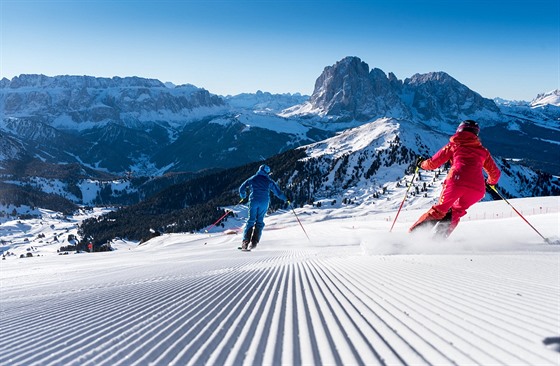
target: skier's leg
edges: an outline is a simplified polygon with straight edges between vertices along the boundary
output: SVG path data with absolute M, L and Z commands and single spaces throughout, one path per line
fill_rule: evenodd
M 420 228 L 427 227 L 432 227 L 441 219 L 446 215 L 445 212 L 440 211 L 435 205 L 425 213 L 409 228 L 409 233 Z
M 251 239 L 251 233 L 252 235 L 254 229 L 255 223 L 257 220 L 258 205 L 253 202 L 249 202 L 248 213 L 248 217 L 245 226 L 243 234 L 243 243 L 247 242 L 248 243 Z
M 479 201 L 484 197 L 485 192 L 476 190 L 468 189 L 464 189 L 462 193 L 458 199 L 454 203 L 451 208 L 452 213 L 451 220 L 446 236 L 448 236 L 452 233 L 459 223 L 460 219 L 467 213 L 467 209 Z
M 264 202 L 259 205 L 259 208 L 256 217 L 255 229 L 253 233 L 253 237 L 252 240 L 253 246 L 256 246 L 259 242 L 261 238 L 264 227 L 265 226 L 264 219 L 265 216 L 269 206 L 268 202 Z
M 445 217 L 451 207 L 453 203 L 457 198 L 456 193 L 457 189 L 453 189 L 453 185 L 447 184 L 444 188 L 440 196 L 439 200 L 437 204 L 433 206 L 425 213 L 410 227 L 409 232 L 413 232 L 412 231 L 422 227 L 433 227 L 437 222 Z

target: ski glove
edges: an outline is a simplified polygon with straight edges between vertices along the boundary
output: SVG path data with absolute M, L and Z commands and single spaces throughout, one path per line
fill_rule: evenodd
M 488 183 L 484 184 L 486 185 L 486 189 L 488 192 L 492 192 L 495 191 L 495 185 L 492 185 Z
M 422 157 L 418 157 L 416 161 L 416 167 L 421 168 L 421 166 L 422 162 L 426 159 Z

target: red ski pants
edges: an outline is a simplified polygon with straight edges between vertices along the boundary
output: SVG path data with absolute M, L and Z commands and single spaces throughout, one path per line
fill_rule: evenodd
M 412 225 L 408 232 L 411 232 L 421 224 L 425 224 L 432 220 L 434 225 L 439 220 L 443 219 L 449 210 L 451 210 L 451 221 L 446 235 L 449 236 L 459 223 L 461 217 L 465 215 L 468 208 L 479 201 L 484 197 L 485 191 L 476 190 L 471 188 L 459 186 L 451 184 L 446 184 L 440 196 L 438 203 L 432 207 L 418 219 L 416 223 Z

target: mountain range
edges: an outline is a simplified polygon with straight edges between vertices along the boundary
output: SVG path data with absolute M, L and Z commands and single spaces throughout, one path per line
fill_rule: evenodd
M 347 159 L 348 172 L 339 171 L 341 192 L 359 184 L 369 184 L 375 181 L 380 186 L 402 176 L 407 166 L 419 155 L 431 155 L 446 142 L 462 119 L 476 119 L 482 127 L 481 138 L 505 168 L 513 166 L 507 189 L 512 195 L 524 196 L 554 192 L 553 176 L 559 175 L 560 109 L 557 91 L 539 95 L 531 102 L 511 102 L 484 98 L 443 71 L 417 75 L 402 80 L 377 68 L 372 69 L 357 57 L 347 57 L 326 68 L 317 79 L 312 95 L 256 93 L 231 96 L 219 96 L 192 85 L 173 86 L 156 80 L 139 78 L 99 78 L 87 76 L 61 76 L 25 75 L 0 81 L 0 165 L 3 183 L 25 190 L 63 196 L 74 204 L 132 204 L 151 197 L 167 187 L 231 168 L 262 161 L 304 145 L 310 155 L 302 161 L 308 165 L 312 155 L 323 168 L 314 175 L 327 182 L 336 165 Z M 399 174 L 385 174 L 378 164 L 399 167 Z M 327 140 L 342 136 L 353 142 L 333 146 Z M 320 194 L 323 183 L 315 181 L 308 196 Z M 391 151 L 391 159 L 381 162 L 386 151 Z M 5 195 L 0 203 L 12 203 Z M 355 146 L 368 141 L 360 150 Z M 351 148 L 345 154 L 342 145 Z

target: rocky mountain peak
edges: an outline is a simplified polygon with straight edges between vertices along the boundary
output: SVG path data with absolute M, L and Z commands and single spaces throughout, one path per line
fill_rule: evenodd
M 309 101 L 298 107 L 291 108 L 286 115 L 316 115 L 338 121 L 365 121 L 383 117 L 406 118 L 418 117 L 417 119 L 431 123 L 448 122 L 455 124 L 457 120 L 472 117 L 491 116 L 500 112 L 493 100 L 484 98 L 444 72 L 432 72 L 424 74 L 416 74 L 402 82 L 392 73 L 387 74 L 379 68 L 373 68 L 370 72 L 368 64 L 355 57 L 346 57 L 332 66 L 326 67 L 316 82 L 314 91 Z
M 390 79 L 382 70 L 375 68 L 370 71 L 369 65 L 356 57 L 346 57 L 332 66 L 326 67 L 315 83 L 315 88 L 309 102 L 313 110 L 319 111 L 320 116 L 333 117 L 339 120 L 353 120 L 364 121 L 374 117 L 384 116 L 386 110 L 395 109 L 402 113 L 402 108 L 399 108 L 400 101 L 395 92 L 400 85 L 392 73 Z
M 352 88 L 356 87 L 360 80 L 367 80 L 369 72 L 369 66 L 356 57 L 347 57 L 332 66 L 327 66 L 322 73 L 316 80 L 314 91 L 311 97 L 312 103 L 317 104 L 328 103 L 332 100 L 341 98 L 341 95 L 337 95 L 340 89 L 348 92 L 352 92 Z M 350 80 L 352 84 L 348 83 Z
M 409 78 L 405 79 L 403 91 L 404 95 L 413 96 L 409 100 L 409 104 L 414 114 L 422 120 L 429 121 L 445 121 L 454 124 L 459 120 L 483 115 L 490 116 L 495 113 L 499 113 L 499 109 L 496 105 L 494 101 L 484 98 L 455 79 L 445 72 L 431 72 L 424 74 L 416 74 Z

